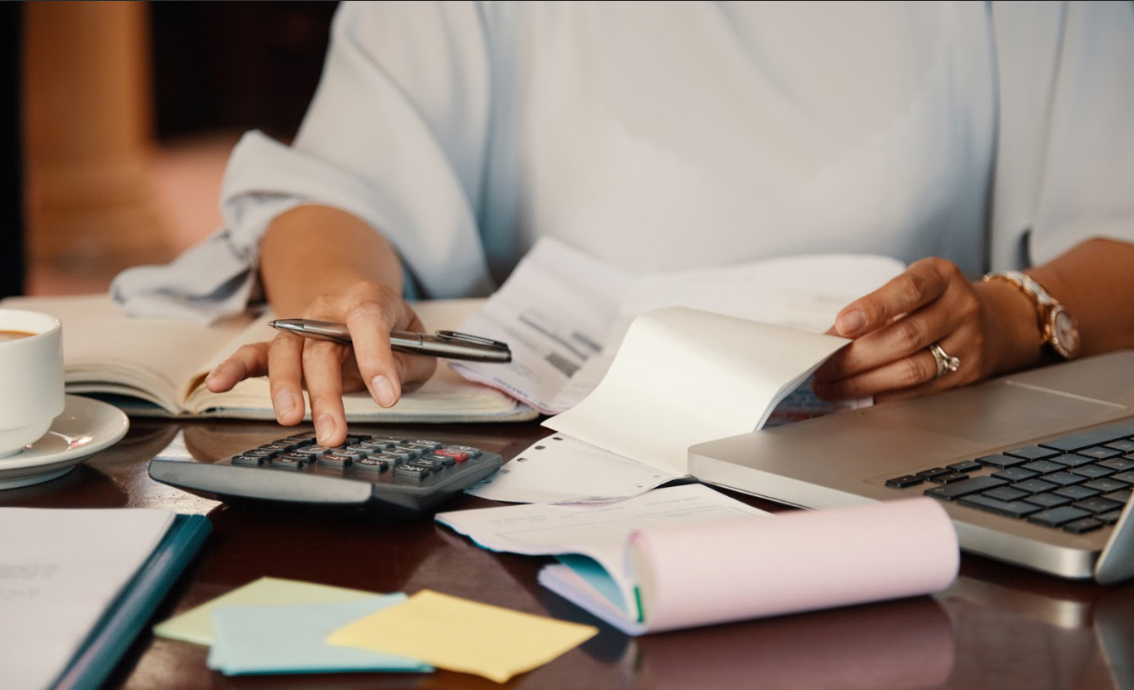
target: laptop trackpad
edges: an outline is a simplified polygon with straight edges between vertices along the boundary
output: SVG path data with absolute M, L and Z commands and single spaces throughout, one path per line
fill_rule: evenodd
M 1128 408 L 1120 405 L 1009 381 L 956 389 L 945 394 L 869 408 L 863 411 L 863 415 L 983 443 L 1010 442 L 1017 439 L 1055 434 L 1074 430 L 1080 427 L 1109 420 Z

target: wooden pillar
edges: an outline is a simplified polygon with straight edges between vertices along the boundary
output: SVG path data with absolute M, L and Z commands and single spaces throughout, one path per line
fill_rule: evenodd
M 27 233 L 31 262 L 43 262 L 80 274 L 109 276 L 127 265 L 169 260 L 171 253 L 156 210 L 150 174 L 155 147 L 152 132 L 148 2 L 48 2 L 38 1 L 25 4 L 25 50 L 24 109 L 27 185 Z

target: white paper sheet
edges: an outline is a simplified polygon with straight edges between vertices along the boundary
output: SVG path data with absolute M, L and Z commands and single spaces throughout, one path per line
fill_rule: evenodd
M 599 386 L 584 400 L 571 409 L 545 421 L 544 425 L 619 455 L 678 474 L 687 473 L 687 449 L 692 445 L 760 428 L 776 404 L 849 340 L 832 336 L 799 331 L 682 307 L 668 307 L 647 313 L 634 321 L 612 366 Z
M 534 443 L 503 466 L 497 473 L 468 490 L 469 494 L 501 502 L 550 504 L 618 501 L 642 494 L 681 475 L 640 463 L 561 434 L 556 434 Z
M 438 513 L 436 521 L 468 536 L 480 546 L 494 551 L 534 555 L 579 554 L 591 557 L 613 573 L 624 572 L 626 542 L 632 532 L 645 527 L 695 523 L 769 514 L 700 484 L 688 484 L 653 491 L 631 499 L 611 504 L 585 505 L 518 505 Z
M 0 677 L 5 690 L 42 690 L 48 687 L 64 669 L 85 638 L 166 533 L 174 519 L 173 511 L 150 509 L 45 509 L 1 508 L 0 515 Z
M 645 312 L 668 306 L 682 306 L 817 333 L 826 332 L 840 309 L 903 271 L 905 266 L 894 258 L 875 255 L 827 254 L 775 258 L 722 267 L 637 275 L 597 260 L 551 238 L 542 238 L 480 311 L 467 318 L 460 330 L 509 342 L 513 350 L 513 362 L 507 365 L 454 362 L 451 366 L 463 376 L 504 391 L 544 413 L 553 415 L 571 408 L 590 393 L 604 377 L 632 321 Z

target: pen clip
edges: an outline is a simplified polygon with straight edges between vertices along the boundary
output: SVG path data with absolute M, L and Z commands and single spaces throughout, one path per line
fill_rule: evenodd
M 446 330 L 441 330 L 436 333 L 438 338 L 445 340 L 450 340 L 464 342 L 493 348 L 501 350 L 509 350 L 509 346 L 503 342 L 456 331 Z

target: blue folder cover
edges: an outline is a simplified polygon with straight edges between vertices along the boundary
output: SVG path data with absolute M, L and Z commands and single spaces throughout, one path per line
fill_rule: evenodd
M 211 523 L 203 515 L 176 515 L 166 535 L 137 573 L 111 608 L 105 613 L 54 686 L 54 690 L 95 690 L 103 683 L 142 629 L 146 626 L 167 593 L 193 558 L 211 530 Z

